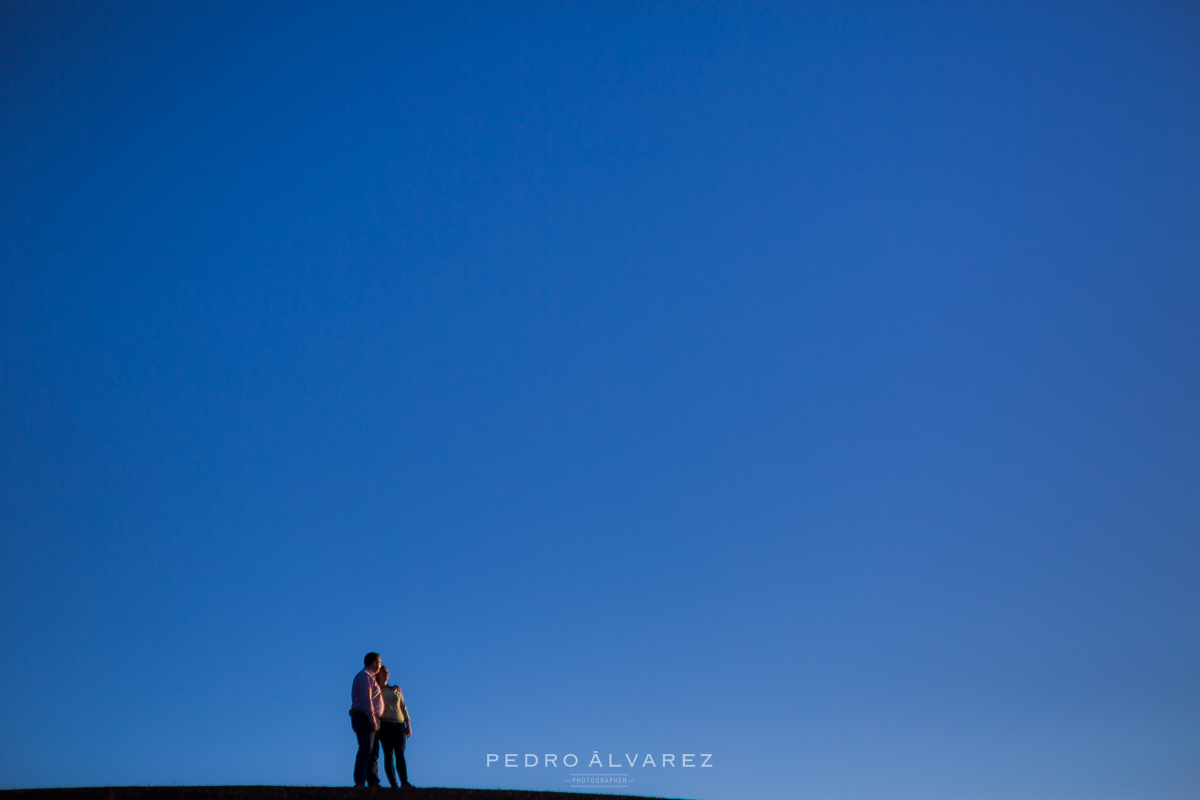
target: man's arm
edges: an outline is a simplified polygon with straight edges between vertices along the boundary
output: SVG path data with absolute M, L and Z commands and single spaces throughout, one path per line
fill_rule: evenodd
M 370 687 L 369 703 L 371 707 L 371 716 L 374 729 L 378 732 L 380 725 L 380 721 L 384 712 L 384 704 L 381 687 L 380 687 L 377 676 L 372 676 Z
M 352 706 L 367 715 L 370 720 L 374 730 L 378 730 L 379 726 L 378 718 L 380 715 L 376 711 L 377 706 L 375 700 L 378 696 L 381 700 L 378 686 L 374 676 L 364 670 L 356 676 L 352 689 Z

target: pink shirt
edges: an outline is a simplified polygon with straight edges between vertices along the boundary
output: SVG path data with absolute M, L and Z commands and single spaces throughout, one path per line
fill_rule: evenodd
M 384 702 L 381 691 L 373 675 L 364 668 L 355 676 L 352 686 L 352 703 L 351 710 L 359 710 L 372 718 L 372 723 L 377 722 L 384 712 Z

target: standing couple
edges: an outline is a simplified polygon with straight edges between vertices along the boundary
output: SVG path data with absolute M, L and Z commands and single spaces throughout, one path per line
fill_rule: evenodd
M 364 658 L 364 669 L 355 676 L 352 686 L 351 724 L 357 738 L 358 746 L 354 767 L 354 786 L 380 786 L 377 761 L 381 743 L 383 748 L 385 769 L 390 785 L 397 788 L 397 771 L 402 788 L 411 788 L 408 778 L 405 757 L 406 738 L 412 734 L 411 723 L 400 686 L 388 685 L 388 668 L 382 665 L 380 655 L 371 651 Z

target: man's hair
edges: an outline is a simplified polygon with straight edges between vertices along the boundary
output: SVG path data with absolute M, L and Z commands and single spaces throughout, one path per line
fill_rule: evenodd
M 364 666 L 370 666 L 373 662 L 377 660 L 381 660 L 380 654 L 373 652 L 368 652 L 364 657 Z

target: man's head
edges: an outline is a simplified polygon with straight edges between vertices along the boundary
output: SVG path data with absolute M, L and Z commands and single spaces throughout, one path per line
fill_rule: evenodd
M 374 652 L 369 652 L 364 657 L 364 666 L 367 671 L 373 674 L 377 672 L 381 665 L 381 658 L 379 654 Z

